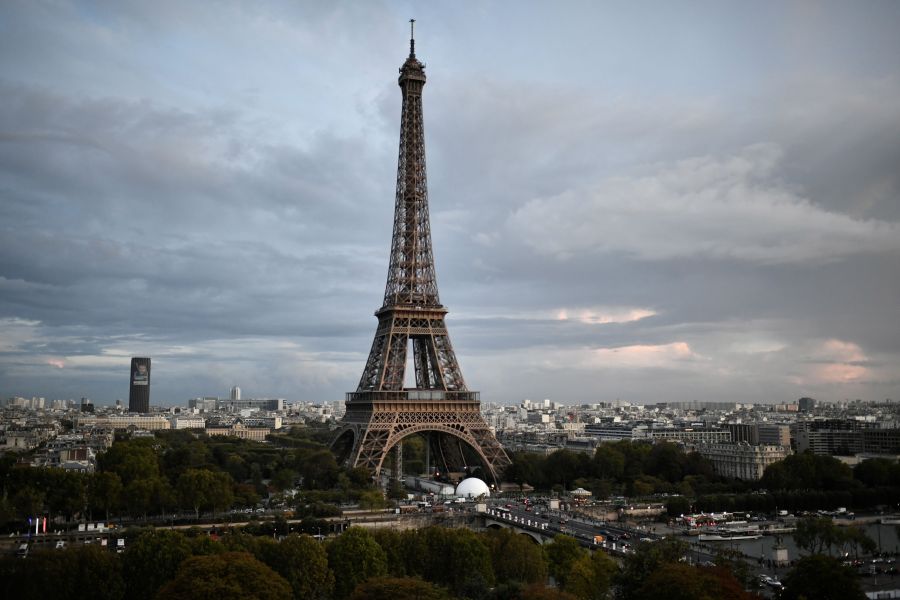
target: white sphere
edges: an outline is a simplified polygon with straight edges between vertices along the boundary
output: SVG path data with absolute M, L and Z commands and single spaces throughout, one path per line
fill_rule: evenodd
M 489 488 L 485 482 L 477 478 L 471 477 L 462 481 L 456 488 L 456 494 L 458 497 L 471 498 L 476 498 L 480 496 L 490 497 L 490 492 Z

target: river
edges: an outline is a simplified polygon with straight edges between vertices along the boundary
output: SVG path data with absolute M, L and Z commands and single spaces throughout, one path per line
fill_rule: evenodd
M 773 556 L 772 550 L 778 538 L 772 535 L 753 540 L 744 540 L 709 542 L 699 542 L 703 547 L 715 550 L 721 548 L 727 548 L 739 551 L 750 557 L 767 559 Z M 880 552 L 895 553 L 900 553 L 900 540 L 898 540 L 898 526 L 875 523 L 870 523 L 861 526 L 877 544 Z M 799 551 L 791 534 L 781 534 L 781 543 L 788 549 L 789 560 L 795 560 L 799 555 Z

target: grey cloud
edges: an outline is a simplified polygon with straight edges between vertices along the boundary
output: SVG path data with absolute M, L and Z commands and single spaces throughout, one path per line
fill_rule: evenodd
M 488 6 L 465 18 L 429 7 L 419 55 L 430 64 L 425 109 L 433 235 L 442 299 L 450 309 L 448 324 L 468 382 L 489 400 L 552 397 L 556 400 L 694 398 L 790 399 L 808 393 L 832 400 L 851 393 L 867 397 L 896 396 L 900 332 L 897 245 L 900 116 L 895 64 L 881 57 L 892 56 L 891 15 L 834 21 L 828 10 L 815 24 L 789 14 L 792 31 L 809 34 L 830 23 L 848 40 L 865 29 L 868 38 L 837 50 L 814 35 L 798 46 L 804 54 L 787 65 L 772 33 L 727 40 L 706 26 L 704 44 L 721 44 L 721 53 L 661 75 L 653 70 L 698 55 L 694 47 L 657 57 L 661 43 L 647 44 L 636 61 L 625 51 L 637 26 L 643 40 L 655 35 L 625 18 L 599 42 L 593 33 L 600 14 L 579 6 L 579 28 L 546 28 L 525 10 L 498 33 Z M 0 43 L 0 394 L 38 392 L 69 397 L 83 392 L 105 401 L 128 393 L 122 368 L 131 352 L 153 353 L 161 401 L 226 390 L 237 382 L 250 393 L 333 400 L 355 385 L 373 334 L 387 266 L 400 98 L 394 77 L 405 52 L 405 17 L 380 4 L 320 6 L 313 3 L 166 4 L 126 3 L 85 12 L 69 5 L 18 4 L 9 13 L 16 25 Z M 630 323 L 592 324 L 529 316 L 598 307 L 649 309 L 656 315 Z M 865 357 L 835 359 L 815 354 L 830 340 Z M 851 379 L 837 384 L 809 369 L 832 366 Z M 841 69 L 816 57 L 821 49 L 841 57 Z M 459 44 L 474 32 L 493 32 L 478 43 Z M 687 26 L 693 19 L 680 11 L 667 13 Z M 547 44 L 531 42 L 539 30 Z
M 771 173 L 781 152 L 770 146 L 757 146 L 731 158 L 706 157 L 684 160 L 638 179 L 614 178 L 588 190 L 573 190 L 552 198 L 532 200 L 515 212 L 507 224 L 509 235 L 523 235 L 537 251 L 565 259 L 578 253 L 621 252 L 646 260 L 696 256 L 767 263 L 830 261 L 855 253 L 900 252 L 900 226 L 892 222 L 861 220 L 823 210 L 774 181 Z

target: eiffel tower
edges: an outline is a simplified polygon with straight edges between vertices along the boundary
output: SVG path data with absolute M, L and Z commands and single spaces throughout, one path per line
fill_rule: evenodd
M 333 446 L 337 450 L 349 447 L 346 460 L 348 467 L 366 467 L 378 480 L 390 452 L 394 451 L 393 476 L 399 476 L 402 453 L 401 440 L 413 434 L 423 434 L 427 439 L 426 453 L 435 457 L 435 464 L 449 470 L 464 466 L 473 453 L 482 464 L 486 478 L 499 485 L 501 472 L 511 462 L 480 413 L 480 392 L 468 390 L 452 347 L 445 322 L 446 309 L 439 300 L 431 242 L 427 189 L 422 99 L 425 80 L 424 64 L 417 60 L 411 22 L 410 54 L 400 69 L 399 84 L 402 91 L 402 111 L 392 244 L 383 306 L 375 313 L 378 323 L 370 353 L 356 391 L 346 394 L 346 410 Z M 408 353 L 411 345 L 416 387 L 404 388 Z

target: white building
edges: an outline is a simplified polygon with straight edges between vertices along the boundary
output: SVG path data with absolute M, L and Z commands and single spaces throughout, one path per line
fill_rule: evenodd
M 746 480 L 760 480 L 766 467 L 787 457 L 790 453 L 790 448 L 785 446 L 767 445 L 752 445 L 743 443 L 714 443 L 697 445 L 697 451 L 712 462 L 715 473 L 722 476 Z

